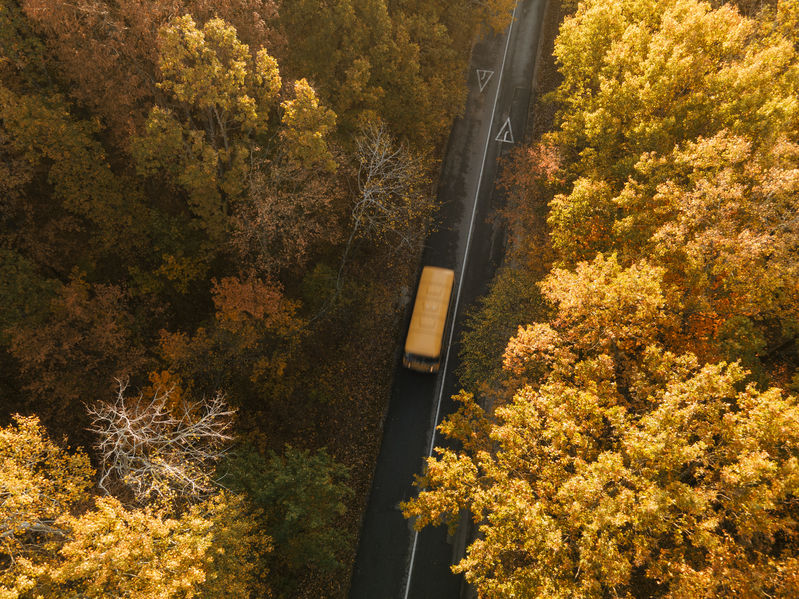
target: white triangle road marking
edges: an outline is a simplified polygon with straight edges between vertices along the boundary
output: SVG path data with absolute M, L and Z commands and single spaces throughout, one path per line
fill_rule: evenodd
M 511 127 L 510 117 L 508 117 L 494 140 L 504 143 L 508 143 L 513 144 L 514 142 L 515 144 Z
M 485 70 L 477 69 L 477 73 L 480 92 L 483 92 L 488 82 L 494 74 L 494 70 Z

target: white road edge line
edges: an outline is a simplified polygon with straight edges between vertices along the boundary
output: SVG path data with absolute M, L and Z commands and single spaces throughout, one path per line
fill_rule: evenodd
M 457 314 L 464 276 L 466 269 L 479 196 L 487 154 L 493 131 L 493 124 L 498 98 L 500 93 L 503 73 L 513 26 L 516 19 L 516 11 L 520 0 L 516 0 L 513 11 L 510 25 L 507 31 L 507 37 L 500 70 L 498 75 L 496 93 L 488 128 L 488 133 L 485 144 L 484 153 L 475 193 L 469 229 L 457 291 L 445 356 L 444 367 L 441 372 L 440 379 L 440 387 L 437 401 L 434 425 L 427 457 L 431 457 L 435 445 L 436 431 L 439 419 L 444 387 L 454 330 L 455 319 Z M 404 596 L 404 599 L 408 599 L 410 589 L 419 532 L 415 530 L 410 561 Z

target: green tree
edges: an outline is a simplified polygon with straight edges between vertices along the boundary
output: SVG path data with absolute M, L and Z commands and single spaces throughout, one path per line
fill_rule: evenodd
M 327 146 L 326 138 L 335 126 L 336 114 L 320 105 L 314 90 L 304 78 L 294 82 L 294 98 L 285 101 L 280 105 L 283 112 L 281 120 L 284 127 L 280 134 L 286 145 L 286 151 L 290 159 L 299 163 L 303 167 L 310 170 L 319 165 L 329 171 L 335 170 L 336 164 Z
M 466 329 L 462 336 L 461 341 L 459 382 L 464 388 L 479 389 L 482 383 L 487 383 L 494 392 L 504 378 L 502 353 L 508 343 L 508 339 L 531 318 L 543 319 L 547 313 L 547 307 L 535 284 L 535 278 L 523 268 L 511 268 L 506 266 L 498 271 L 486 296 L 480 300 L 477 308 L 468 317 Z
M 94 0 L 90 3 L 73 4 L 48 0 L 24 0 L 19 3 L 30 23 L 47 42 L 52 75 L 64 82 L 70 96 L 93 113 L 99 115 L 107 126 L 116 146 L 124 147 L 131 132 L 139 133 L 154 99 L 157 95 L 158 49 L 156 41 L 159 28 L 177 14 L 190 14 L 201 23 L 218 16 L 233 24 L 241 38 L 252 47 L 269 46 L 276 40 L 270 24 L 277 11 L 272 0 L 220 0 L 211 5 L 201 0 L 169 0 L 145 3 L 134 0 Z
M 9 200 L 0 217 L 17 225 L 3 231 L 4 237 L 19 247 L 38 264 L 52 269 L 65 279 L 76 262 L 80 262 L 93 270 L 104 260 L 130 259 L 147 238 L 145 225 L 150 219 L 136 183 L 113 173 L 103 147 L 96 138 L 99 128 L 95 122 L 74 118 L 63 98 L 54 93 L 16 93 L 0 84 L 1 126 L 3 152 L 19 169 L 4 185 L 17 183 L 10 189 Z M 37 188 L 41 193 L 19 193 Z
M 426 151 L 439 142 L 464 102 L 465 63 L 463 59 L 484 17 L 490 17 L 500 30 L 508 24 L 512 2 L 506 0 L 465 4 L 435 2 L 368 0 L 337 0 L 333 2 L 303 0 L 297 2 L 283 3 L 279 12 L 279 21 L 289 40 L 285 62 L 291 71 L 308 77 L 340 117 L 343 130 L 352 132 L 376 118 L 382 118 L 394 133 L 418 150 Z
M 346 483 L 349 474 L 348 469 L 334 460 L 324 449 L 314 452 L 296 449 L 287 444 L 282 455 L 270 451 L 266 459 L 252 450 L 239 451 L 229 462 L 230 485 L 237 490 L 245 492 L 252 502 L 263 511 L 264 527 L 274 541 L 274 552 L 270 558 L 270 572 L 283 574 L 282 584 L 290 587 L 299 581 L 309 566 L 324 572 L 331 572 L 342 567 L 340 554 L 349 541 L 336 523 L 345 510 L 344 500 L 353 493 Z
M 132 140 L 131 151 L 140 173 L 153 175 L 162 172 L 168 180 L 186 192 L 189 212 L 196 218 L 196 224 L 212 240 L 220 242 L 227 229 L 228 199 L 243 193 L 249 158 L 257 136 L 266 133 L 281 83 L 276 61 L 262 48 L 253 59 L 248 47 L 237 39 L 235 29 L 220 19 L 211 19 L 200 29 L 189 15 L 173 19 L 159 30 L 159 66 L 163 79 L 158 86 L 174 100 L 174 107 L 155 106 L 150 112 L 143 135 Z
M 34 32 L 23 12 L 17 3 L 6 1 L 0 4 L 0 45 L 4 59 L 0 65 L 0 80 L 17 91 L 28 86 L 47 85 L 46 52 L 44 44 Z
M 0 345 L 8 345 L 10 341 L 10 331 L 13 327 L 26 323 L 41 324 L 47 315 L 50 303 L 60 287 L 60 283 L 42 276 L 34 264 L 16 251 L 7 249 L 0 249 L 0 279 L 3 283 L 0 287 L 0 303 L 4 308 L 0 320 Z

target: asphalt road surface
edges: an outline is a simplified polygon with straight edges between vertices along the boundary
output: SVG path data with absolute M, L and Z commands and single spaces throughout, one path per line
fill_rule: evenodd
M 462 558 L 463 542 L 448 538 L 444 527 L 428 528 L 417 534 L 403 517 L 397 505 L 417 493 L 411 482 L 435 444 L 442 444 L 433 427 L 456 408 L 450 397 L 459 390 L 454 372 L 458 365 L 456 342 L 460 335 L 464 313 L 476 298 L 484 293 L 503 255 L 502 232 L 492 220 L 499 199 L 494 192 L 498 158 L 520 140 L 525 129 L 536 55 L 546 0 L 518 0 L 513 25 L 501 35 L 488 37 L 474 47 L 469 75 L 469 93 L 463 117 L 455 121 L 450 137 L 439 186 L 440 209 L 437 229 L 427 241 L 422 264 L 454 268 L 456 275 L 452 304 L 452 323 L 446 332 L 442 368 L 439 376 L 420 374 L 405 370 L 398 364 L 372 489 L 364 519 L 349 595 L 350 599 L 458 599 L 465 588 L 461 577 L 450 573 L 450 565 Z

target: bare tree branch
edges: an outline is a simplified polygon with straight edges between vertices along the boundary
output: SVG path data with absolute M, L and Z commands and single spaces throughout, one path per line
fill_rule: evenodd
M 359 163 L 358 175 L 359 195 L 352 210 L 354 232 L 363 236 L 382 237 L 393 239 L 397 249 L 402 248 L 412 249 L 422 240 L 426 232 L 425 223 L 434 210 L 434 201 L 430 193 L 430 183 L 426 176 L 426 168 L 422 157 L 414 155 L 402 145 L 398 145 L 383 125 L 370 124 L 364 128 L 356 139 L 357 155 Z
M 371 123 L 361 128 L 355 139 L 358 168 L 358 192 L 351 212 L 352 226 L 339 267 L 333 294 L 312 320 L 322 317 L 335 303 L 342 289 L 342 276 L 355 240 L 360 236 L 391 243 L 394 251 L 412 251 L 421 243 L 427 233 L 430 219 L 435 209 L 435 200 L 431 193 L 431 185 L 424 156 L 415 155 L 403 145 L 396 142 L 384 124 Z
M 112 482 L 120 481 L 132 490 L 138 500 L 173 497 L 196 498 L 213 492 L 212 472 L 215 464 L 223 456 L 232 437 L 229 433 L 235 410 L 228 407 L 223 394 L 219 393 L 198 403 L 173 406 L 168 401 L 172 390 L 157 389 L 149 400 L 141 394 L 135 399 L 125 398 L 127 383 L 118 380 L 119 390 L 116 399 L 110 403 L 103 403 L 87 408 L 93 421 L 90 429 L 98 435 L 97 448 L 102 460 L 102 474 L 98 485 L 108 493 Z

